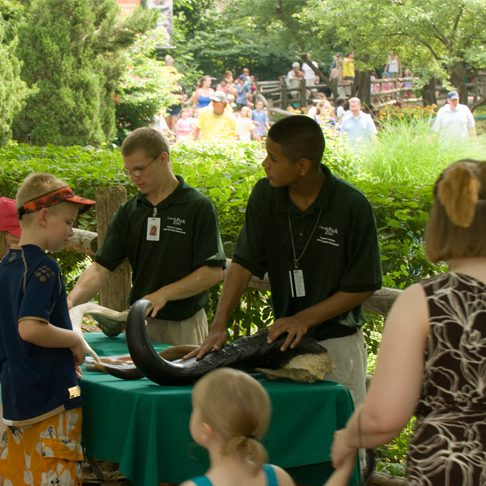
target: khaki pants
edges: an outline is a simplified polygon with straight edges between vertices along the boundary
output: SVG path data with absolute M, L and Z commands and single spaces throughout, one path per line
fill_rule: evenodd
M 206 315 L 204 309 L 201 309 L 191 317 L 182 321 L 175 321 L 159 319 L 147 317 L 147 333 L 150 339 L 155 342 L 176 345 L 192 344 L 196 345 L 200 345 L 208 335 L 208 324 Z
M 367 353 L 363 333 L 359 328 L 356 333 L 348 336 L 324 340 L 319 342 L 324 347 L 328 350 L 328 354 L 336 368 L 330 374 L 326 376 L 326 380 L 337 382 L 349 388 L 354 402 L 355 407 L 361 404 L 364 400 L 366 389 L 365 383 L 367 367 Z
M 356 408 L 363 403 L 366 392 L 367 352 L 363 333 L 360 328 L 356 333 L 348 336 L 320 341 L 320 344 L 326 348 L 335 368 L 330 374 L 326 376 L 326 380 L 334 381 L 349 388 Z M 360 465 L 362 470 L 366 467 L 365 449 L 360 449 L 359 452 Z

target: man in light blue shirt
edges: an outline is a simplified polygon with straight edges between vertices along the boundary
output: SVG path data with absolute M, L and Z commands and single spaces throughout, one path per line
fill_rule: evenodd
M 354 97 L 349 100 L 349 113 L 345 115 L 341 123 L 340 130 L 340 134 L 344 136 L 352 149 L 358 149 L 369 146 L 370 143 L 374 140 L 377 133 L 377 130 L 371 116 L 361 111 L 361 103 L 359 98 Z

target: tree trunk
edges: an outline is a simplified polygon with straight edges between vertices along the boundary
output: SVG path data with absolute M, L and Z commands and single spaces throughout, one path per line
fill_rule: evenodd
M 436 92 L 435 93 L 436 80 L 435 78 L 431 78 L 426 85 L 423 86 L 422 91 L 422 95 L 424 106 L 432 105 L 436 105 L 437 103 Z
M 468 96 L 466 84 L 465 85 L 466 70 L 465 63 L 459 62 L 452 66 L 450 73 L 450 79 L 453 86 L 459 93 L 460 98 L 460 102 L 467 105 L 468 103 Z
M 128 308 L 128 296 L 131 285 L 130 268 L 126 259 L 115 271 L 111 273 L 107 282 L 100 291 L 100 305 L 115 310 L 122 311 Z M 125 188 L 121 186 L 116 187 L 100 188 L 96 191 L 96 205 L 98 240 L 98 244 L 101 245 L 106 235 L 108 225 L 114 213 L 127 199 L 127 194 Z
M 288 106 L 288 95 L 286 81 L 286 76 L 280 76 L 279 81 L 280 79 L 281 97 L 281 109 L 286 110 Z
M 371 107 L 371 87 L 370 76 L 369 71 L 357 71 L 355 79 L 352 92 L 352 97 L 356 92 L 361 101 L 361 104 L 364 106 Z

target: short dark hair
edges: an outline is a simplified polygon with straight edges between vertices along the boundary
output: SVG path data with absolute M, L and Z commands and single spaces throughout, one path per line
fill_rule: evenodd
M 442 172 L 434 186 L 434 200 L 425 235 L 425 247 L 428 258 L 433 262 L 455 258 L 486 257 L 486 161 L 464 159 L 453 163 Z
M 302 158 L 306 158 L 311 161 L 313 167 L 318 167 L 321 162 L 325 147 L 325 139 L 321 127 L 314 120 L 307 116 L 301 115 L 293 115 L 280 120 L 271 127 L 268 133 L 268 137 L 274 142 L 279 144 L 282 148 L 286 155 L 292 162 L 296 162 Z
M 169 146 L 167 141 L 162 134 L 162 133 L 155 129 L 147 127 L 141 127 L 130 133 L 123 143 L 121 149 L 123 156 L 128 156 L 132 154 L 137 150 L 142 149 L 150 158 L 154 158 L 164 152 L 169 153 Z

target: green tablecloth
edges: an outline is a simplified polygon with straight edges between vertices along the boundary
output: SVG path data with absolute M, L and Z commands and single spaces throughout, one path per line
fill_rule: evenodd
M 192 441 L 189 432 L 189 419 L 191 411 L 191 386 L 163 387 L 148 380 L 124 381 L 103 373 L 84 371 L 81 382 L 84 412 L 83 442 L 88 456 L 103 460 L 119 463 L 119 470 L 130 479 L 135 486 L 156 486 L 158 481 L 179 482 L 204 472 L 208 465 L 207 452 Z M 262 383 L 270 395 L 272 406 L 272 420 L 264 442 L 272 462 L 288 469 L 313 466 L 315 479 L 312 484 L 322 485 L 330 469 L 330 447 L 334 431 L 344 426 L 353 409 L 352 399 L 347 388 L 332 382 L 323 382 L 315 384 L 299 384 L 286 381 L 268 381 L 260 375 L 255 375 Z M 124 336 L 109 338 L 100 333 L 86 333 L 86 339 L 99 355 L 121 354 L 128 352 Z

